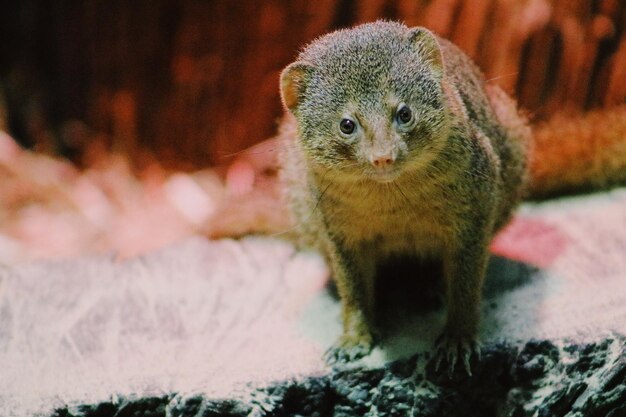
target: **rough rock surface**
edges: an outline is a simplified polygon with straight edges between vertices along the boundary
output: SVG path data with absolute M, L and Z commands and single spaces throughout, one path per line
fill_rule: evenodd
M 54 417 L 155 416 L 192 417 L 229 416 L 305 416 L 318 417 L 395 416 L 434 417 L 438 416 L 481 417 L 493 416 L 614 417 L 626 415 L 626 344 L 624 338 L 611 338 L 600 343 L 556 345 L 548 341 L 531 340 L 521 350 L 506 344 L 493 344 L 486 348 L 471 377 L 461 373 L 455 374 L 450 378 L 434 372 L 425 355 L 418 355 L 375 369 L 335 369 L 327 375 L 304 378 L 272 385 L 251 391 L 245 399 L 214 400 L 200 395 L 184 397 L 174 394 L 139 399 L 121 398 L 96 405 L 86 405 L 55 410 Z

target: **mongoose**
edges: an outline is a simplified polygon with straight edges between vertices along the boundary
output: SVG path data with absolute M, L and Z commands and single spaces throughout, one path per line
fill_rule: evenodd
M 511 99 L 496 87 L 487 87 L 483 76 L 470 59 L 453 44 L 422 27 L 410 28 L 398 23 L 381 21 L 327 34 L 308 45 L 281 74 L 279 90 L 288 113 L 282 129 L 293 131 L 281 157 L 282 179 L 301 244 L 319 249 L 327 257 L 342 303 L 343 335 L 329 355 L 332 360 L 352 359 L 369 353 L 375 341 L 375 273 L 377 264 L 395 254 L 442 260 L 448 318 L 438 342 L 439 359 L 447 362 L 450 370 L 461 362 L 469 372 L 471 354 L 479 349 L 477 338 L 482 285 L 492 237 L 508 220 L 523 195 L 530 131 Z

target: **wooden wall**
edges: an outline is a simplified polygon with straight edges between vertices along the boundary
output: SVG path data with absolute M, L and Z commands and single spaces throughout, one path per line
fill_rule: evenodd
M 0 17 L 0 98 L 4 96 L 10 131 L 26 145 L 83 159 L 93 144 L 119 151 L 141 161 L 141 155 L 152 155 L 169 166 L 200 166 L 224 162 L 227 155 L 273 135 L 281 110 L 277 85 L 279 71 L 295 57 L 299 46 L 330 30 L 380 18 L 403 20 L 409 25 L 424 25 L 453 40 L 476 59 L 490 80 L 515 93 L 534 118 L 543 119 L 558 111 L 579 111 L 626 102 L 626 2 L 615 0 L 275 0 L 220 1 L 216 0 L 66 1 L 22 0 L 5 5 Z

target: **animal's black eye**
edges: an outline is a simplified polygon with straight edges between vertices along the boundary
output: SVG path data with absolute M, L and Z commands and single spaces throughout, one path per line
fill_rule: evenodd
M 343 118 L 340 122 L 339 126 L 342 133 L 348 135 L 353 134 L 356 128 L 356 124 L 354 121 L 347 118 Z
M 398 108 L 397 112 L 396 113 L 396 118 L 399 124 L 407 124 L 411 122 L 413 118 L 413 114 L 411 110 L 408 106 L 403 103 L 401 103 Z

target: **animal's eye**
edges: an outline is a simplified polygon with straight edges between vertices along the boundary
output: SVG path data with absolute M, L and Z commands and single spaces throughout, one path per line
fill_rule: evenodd
M 343 118 L 340 122 L 339 126 L 342 133 L 347 135 L 351 135 L 355 131 L 356 127 L 356 123 L 352 120 L 347 118 Z
M 396 113 L 396 119 L 399 124 L 403 124 L 404 125 L 408 124 L 412 121 L 413 117 L 413 114 L 411 110 L 406 104 L 402 103 L 398 106 L 398 109 Z

